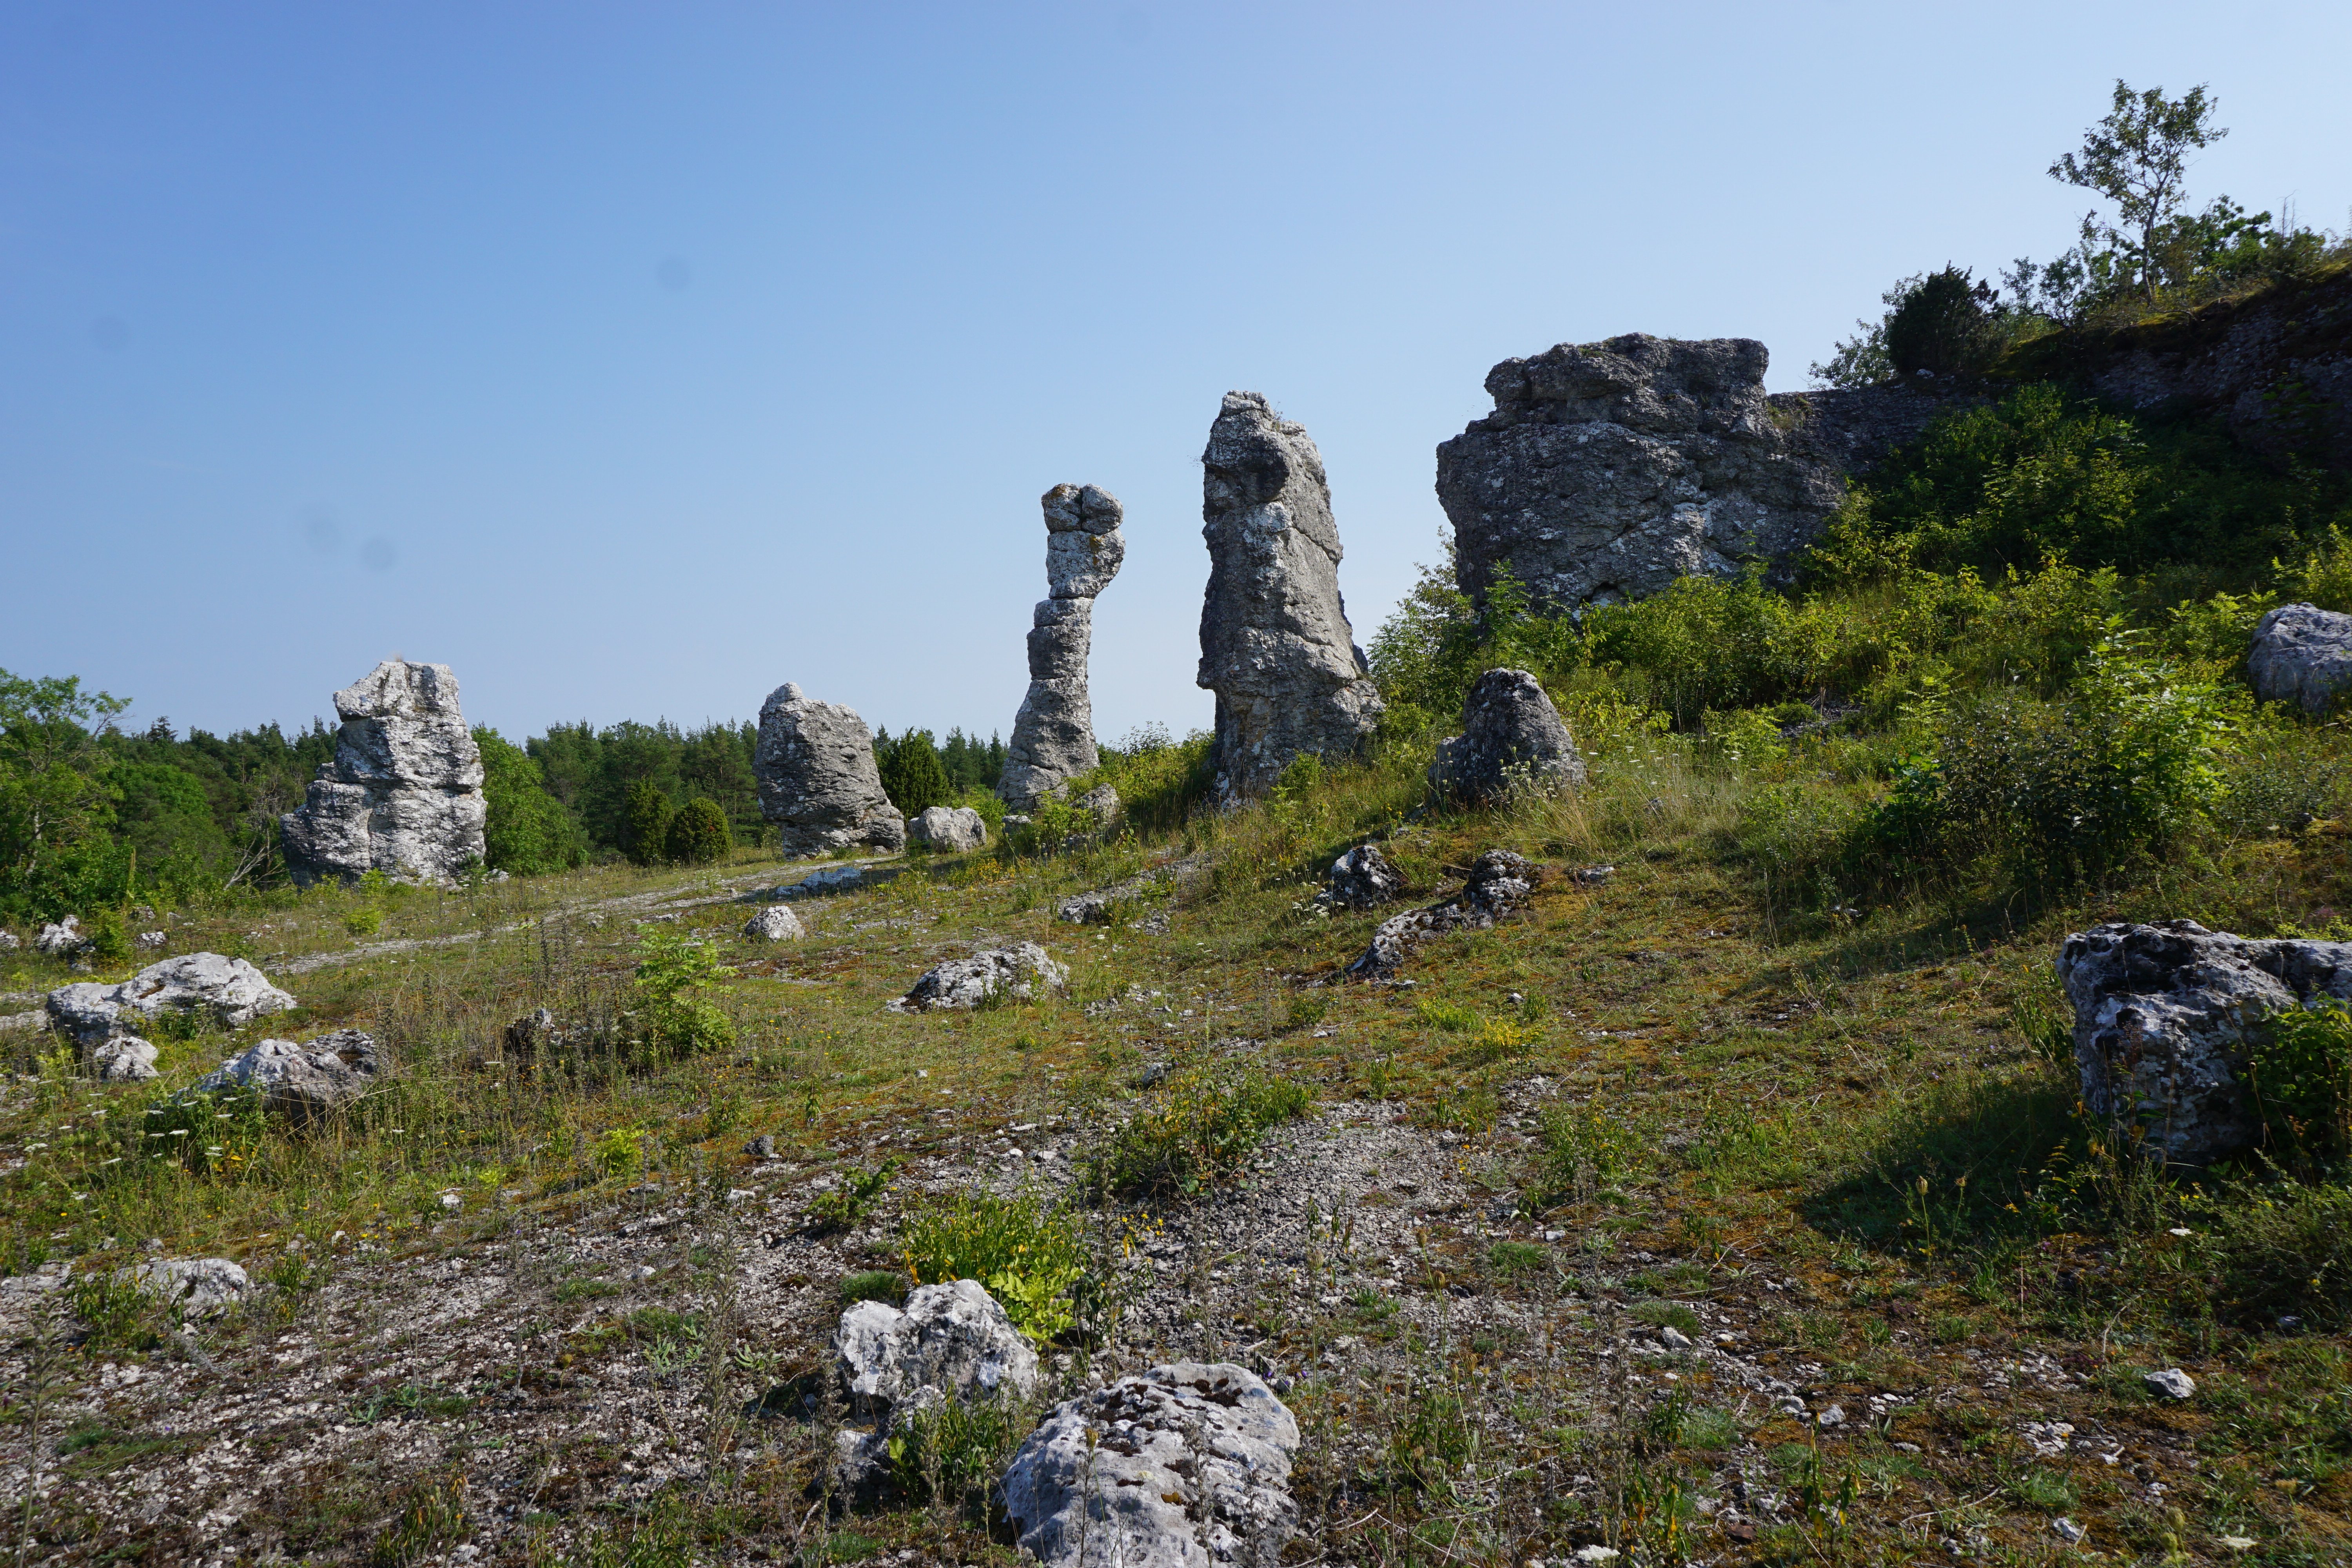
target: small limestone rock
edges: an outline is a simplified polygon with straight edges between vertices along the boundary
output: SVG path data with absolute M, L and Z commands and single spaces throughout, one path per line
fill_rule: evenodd
M 131 1284 L 186 1318 L 212 1317 L 245 1301 L 250 1290 L 250 1279 L 242 1267 L 228 1258 L 208 1258 L 153 1260 L 114 1271 L 114 1278 Z
M 159 1054 L 157 1047 L 146 1040 L 131 1036 L 119 1036 L 97 1047 L 90 1054 L 90 1066 L 101 1081 L 122 1082 L 152 1080 L 160 1076 L 154 1065 Z
M 1523 905 L 1532 894 L 1539 872 L 1533 863 L 1508 850 L 1490 850 L 1477 858 L 1463 889 L 1451 900 L 1390 918 L 1378 928 L 1369 946 L 1344 972 L 1349 980 L 1385 980 L 1392 976 L 1414 945 L 1433 936 L 1454 931 L 1488 929 Z
M 848 707 L 807 698 L 796 683 L 787 682 L 770 695 L 762 708 L 753 766 L 763 816 L 778 827 L 781 852 L 788 858 L 824 854 L 835 849 L 864 844 L 893 854 L 904 848 L 906 837 L 905 817 L 889 801 L 880 781 L 870 730 L 859 715 Z
M 2112 922 L 2067 937 L 2055 968 L 2074 1012 L 2074 1040 L 2084 1105 L 2094 1114 L 2127 1128 L 2134 1142 L 2176 1163 L 2201 1165 L 2250 1148 L 2262 1126 L 2242 1081 L 2254 1037 L 2269 1016 L 2326 1001 L 2352 1002 L 2352 944 L 2293 939 L 2246 940 L 2183 920 L 2145 924 Z
M 234 1088 L 249 1088 L 258 1094 L 265 1110 L 283 1116 L 299 1126 L 316 1122 L 360 1100 L 383 1075 L 383 1067 L 372 1037 L 362 1031 L 346 1029 L 326 1034 L 303 1044 L 279 1039 L 266 1039 L 192 1085 L 187 1093 L 213 1093 Z
M 37 951 L 46 955 L 62 957 L 78 952 L 89 941 L 81 931 L 78 917 L 68 914 L 57 922 L 43 924 L 33 943 Z
M 236 1028 L 298 1005 L 293 995 L 271 984 L 264 974 L 246 960 L 199 952 L 164 960 L 143 969 L 129 980 L 111 986 L 84 982 L 48 993 L 44 1001 L 53 1026 L 74 1037 L 86 1049 L 92 1049 L 118 1032 L 126 1013 L 152 1021 L 167 1013 L 205 1011 L 225 1027 Z
M 446 665 L 387 660 L 333 698 L 341 721 L 335 756 L 310 784 L 303 805 L 279 820 L 288 872 L 299 887 L 328 879 L 353 879 L 373 869 L 403 879 L 449 882 L 485 856 L 487 810 L 479 751 L 460 710 L 457 682 Z
M 974 808 L 937 805 L 927 808 L 907 825 L 909 844 L 921 844 L 943 852 L 966 852 L 984 847 L 988 839 L 985 819 Z
M 1337 580 L 1342 552 L 1320 454 L 1301 426 L 1280 418 L 1259 393 L 1227 393 L 1204 452 L 1204 530 L 1212 567 L 1201 620 L 1198 686 L 1215 692 L 1215 795 L 1225 805 L 1265 795 L 1296 756 L 1312 752 L 1335 761 L 1353 751 L 1376 725 L 1383 707 L 1352 634 Z
M 1017 811 L 1026 811 L 1069 779 L 1098 766 L 1099 755 L 1092 731 L 1087 666 L 1094 601 L 1114 578 L 1123 559 L 1122 510 L 1116 499 L 1097 487 L 1062 484 L 1040 499 L 1048 536 L 1046 557 L 1050 597 L 1036 605 L 1027 647 L 1031 683 L 1014 721 L 997 794 Z
M 2165 1398 L 2179 1401 L 2188 1400 L 2195 1395 L 2196 1384 L 2190 1375 L 2177 1367 L 2146 1373 L 2142 1379 L 2143 1384 L 2152 1393 Z
M 1025 1398 L 1035 1389 L 1037 1356 L 1001 1306 L 976 1280 L 962 1280 L 916 1288 L 908 1297 L 903 1310 L 878 1300 L 856 1302 L 842 1315 L 834 1341 L 836 1375 L 853 1408 L 859 1411 L 903 1408 L 922 1390 L 933 1389 L 963 1403 L 1005 1395 Z
M 946 961 L 928 971 L 905 995 L 902 1005 L 913 1010 L 973 1008 L 1001 992 L 1017 997 L 1028 997 L 1036 984 L 1058 989 L 1066 984 L 1066 970 L 1036 943 L 1024 942 L 1003 948 L 983 951 L 963 959 Z
M 168 944 L 168 934 L 161 931 L 152 931 L 137 934 L 133 940 L 134 946 L 143 951 L 159 951 Z
M 567 1042 L 567 1036 L 551 1009 L 541 1007 L 507 1026 L 502 1037 L 503 1060 L 512 1065 L 528 1066 L 543 1057 L 551 1056 Z
M 1661 1328 L 1659 1336 L 1661 1343 L 1672 1351 L 1684 1352 L 1695 1349 L 1694 1342 L 1684 1332 L 1671 1325 Z
M 791 900 L 824 896 L 854 890 L 865 884 L 867 879 L 865 869 L 853 865 L 821 868 L 793 883 L 777 885 L 768 895 L 772 900 Z
M 1496 804 L 1523 794 L 1547 794 L 1584 783 L 1585 765 L 1556 708 L 1534 674 L 1520 669 L 1496 668 L 1485 671 L 1470 688 L 1462 712 L 1463 733 L 1442 742 L 1427 774 L 1433 789 L 1441 795 L 1479 805 Z
M 1337 858 L 1329 869 L 1327 886 L 1318 896 L 1318 902 L 1330 908 L 1363 910 L 1391 902 L 1402 895 L 1405 882 L 1401 872 L 1376 845 L 1367 844 L 1353 847 Z
M 761 1134 L 744 1145 L 744 1152 L 756 1158 L 763 1160 L 774 1158 L 776 1146 L 774 1136 L 768 1134 Z
M 1186 1362 L 1160 1365 L 1059 1405 L 1020 1446 L 1005 1473 L 1001 1496 L 1021 1548 L 1046 1568 L 1118 1563 L 1126 1568 L 1212 1568 L 1215 1563 L 1272 1568 L 1297 1524 L 1297 1511 L 1287 1485 L 1299 1438 L 1296 1419 L 1263 1380 L 1238 1365 Z
M 771 906 L 753 915 L 742 929 L 742 936 L 749 940 L 771 942 L 803 938 L 806 933 L 805 927 L 792 909 L 781 904 Z
M 2279 606 L 2263 615 L 2254 632 L 2246 669 L 2257 696 L 2265 700 L 2295 702 L 2315 716 L 2330 712 L 2352 676 L 2352 616 L 2323 610 L 2304 602 Z

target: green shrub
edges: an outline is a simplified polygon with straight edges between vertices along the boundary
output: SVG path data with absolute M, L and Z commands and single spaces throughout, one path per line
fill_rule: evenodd
M 590 856 L 586 832 L 566 806 L 545 789 L 540 766 L 526 752 L 504 740 L 493 728 L 478 727 L 473 731 L 484 768 L 483 793 L 486 805 L 485 861 L 490 868 L 519 875 L 538 874 L 585 865 Z
M 877 733 L 874 747 L 882 784 L 892 805 L 909 818 L 932 806 L 949 803 L 955 793 L 929 731 L 910 728 L 893 740 L 885 730 Z
M 918 1285 L 972 1278 L 987 1289 L 1023 1333 L 1041 1342 L 1073 1327 L 1076 1319 L 1079 1294 L 1087 1276 L 1085 1252 L 1075 1216 L 1066 1210 L 1047 1207 L 1024 1195 L 1000 1197 L 982 1191 L 968 1191 L 927 1201 L 908 1215 L 902 1228 L 902 1258 Z
M 1271 1128 L 1306 1114 L 1311 1099 L 1301 1083 L 1252 1072 L 1237 1074 L 1196 1070 L 1176 1074 L 1113 1136 L 1091 1162 L 1090 1177 L 1098 1187 L 1125 1196 L 1192 1196 L 1233 1175 Z
M 836 1290 L 837 1300 L 845 1306 L 869 1300 L 896 1303 L 902 1300 L 908 1292 L 908 1282 L 903 1276 L 890 1270 L 865 1270 L 846 1276 L 840 1282 Z
M 887 1448 L 894 1480 L 914 1502 L 980 1503 L 1035 1418 L 1011 1397 L 987 1401 L 951 1400 L 917 1413 L 893 1428 Z
M 675 815 L 664 833 L 667 858 L 675 862 L 696 865 L 709 864 L 722 859 L 732 848 L 731 836 L 724 811 L 714 802 L 705 797 L 695 797 Z
M 650 929 L 639 939 L 633 988 L 641 1004 L 637 1013 L 638 1035 L 656 1054 L 694 1055 L 731 1048 L 738 1039 L 734 1023 L 725 1011 L 708 999 L 708 994 L 724 994 L 720 983 L 735 977 L 737 972 L 724 964 L 719 944 L 677 930 Z
M 641 779 L 632 788 L 627 798 L 625 848 L 632 860 L 642 866 L 662 864 L 668 855 L 668 833 L 674 807 L 668 795 L 652 779 Z
M 2268 1019 L 2250 1055 L 2246 1085 L 2263 1128 L 2263 1151 L 2271 1161 L 2284 1169 L 2310 1175 L 2352 1157 L 2352 1012 L 2330 997 L 2309 1008 L 2283 1011 Z
M 1528 1188 L 1528 1199 L 1539 1209 L 1590 1198 L 1597 1190 L 1623 1177 L 1631 1171 L 1632 1136 L 1622 1119 L 1610 1115 L 1598 1105 L 1589 1103 L 1581 1106 L 1556 1105 L 1546 1109 L 1539 1120 L 1539 1141 L 1542 1152 Z
M 862 1221 L 889 1186 L 890 1181 L 904 1162 L 891 1157 L 870 1168 L 851 1167 L 841 1173 L 835 1186 L 818 1194 L 811 1205 L 812 1221 L 820 1232 L 850 1230 Z
M 1912 376 L 1922 371 L 1937 377 L 1980 373 L 1989 364 L 2005 341 L 1994 291 L 1989 283 L 1971 279 L 1969 270 L 1948 266 L 1903 290 L 1884 322 L 1884 346 L 1889 367 L 1897 376 Z
M 2260 1184 L 2232 1184 L 2191 1195 L 2184 1218 L 2196 1228 L 2195 1253 L 2211 1272 L 2216 1301 L 2231 1312 L 2267 1324 L 2282 1314 L 2296 1314 L 2321 1324 L 2341 1326 L 2352 1318 L 2352 1188 L 2339 1184 L 2309 1185 L 2283 1182 Z
M 590 1163 L 599 1177 L 608 1180 L 634 1175 L 642 1165 L 644 1131 L 635 1128 L 616 1128 L 600 1134 L 591 1147 Z

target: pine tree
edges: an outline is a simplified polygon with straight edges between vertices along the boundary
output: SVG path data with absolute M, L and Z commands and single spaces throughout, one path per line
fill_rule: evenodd
M 731 847 L 731 837 L 726 813 L 714 800 L 699 796 L 688 802 L 669 822 L 665 837 L 668 859 L 688 864 L 708 864 L 722 859 Z
M 946 804 L 954 794 L 929 731 L 909 728 L 894 741 L 877 742 L 882 783 L 892 803 L 904 815 L 910 817 L 933 805 Z

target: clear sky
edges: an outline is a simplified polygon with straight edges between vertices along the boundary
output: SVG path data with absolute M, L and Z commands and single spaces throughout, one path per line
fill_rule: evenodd
M 2105 109 L 2110 82 L 2212 87 L 2232 134 L 2193 169 L 2192 200 L 2222 192 L 2339 229 L 2352 203 L 2352 5 L 2323 4 L 1175 5 L 129 4 L 14 0 L 0 8 L 0 668 L 82 677 L 184 727 L 305 721 L 381 657 L 453 665 L 470 716 L 518 737 L 563 720 L 747 718 L 786 679 L 885 724 L 1008 730 L 1025 685 L 1023 637 L 1045 584 L 1038 495 L 1058 481 L 1098 483 L 1126 503 L 1127 566 L 1097 605 L 1092 673 L 1098 734 L 1206 724 L 1211 700 L 1193 686 L 1202 586 L 1199 452 L 1226 389 L 1263 391 L 1319 442 L 1348 553 L 1341 578 L 1362 641 L 1439 547 L 1433 447 L 1490 407 L 1480 383 L 1496 360 L 1625 331 L 1763 339 L 1775 390 L 1794 389 L 1895 277 L 1953 261 L 1982 269 L 2063 248 L 2086 202 L 2042 173 Z

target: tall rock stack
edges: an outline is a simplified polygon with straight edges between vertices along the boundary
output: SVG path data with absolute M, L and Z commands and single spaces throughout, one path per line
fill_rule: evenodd
M 1062 484 L 1040 499 L 1048 534 L 1046 555 L 1049 597 L 1037 605 L 1027 645 L 1031 684 L 1016 717 L 997 792 L 1015 811 L 1026 811 L 1068 779 L 1097 766 L 1099 759 L 1092 731 L 1087 674 L 1093 601 L 1112 582 L 1123 560 L 1122 510 L 1116 499 L 1097 487 Z
M 781 852 L 787 858 L 824 854 L 838 848 L 862 844 L 895 854 L 906 846 L 905 816 L 890 803 L 880 780 L 869 729 L 860 716 L 848 707 L 807 698 L 796 683 L 787 682 L 772 693 L 762 707 L 753 767 L 762 815 L 779 828 Z
M 334 757 L 310 784 L 303 805 L 281 817 L 281 842 L 289 875 L 301 887 L 329 878 L 353 879 L 372 869 L 406 879 L 447 880 L 481 859 L 486 852 L 482 763 L 460 710 L 457 682 L 447 666 L 386 659 L 359 681 L 333 695 L 341 723 Z
M 1202 658 L 1196 684 L 1215 693 L 1216 791 L 1222 805 L 1263 795 L 1295 757 L 1308 752 L 1336 758 L 1354 749 L 1373 730 L 1383 709 L 1361 650 L 1355 647 L 1336 576 L 1342 552 L 1319 453 L 1301 426 L 1277 417 L 1259 393 L 1228 393 L 1204 452 L 1204 534 L 1213 561 L 1201 624 Z

